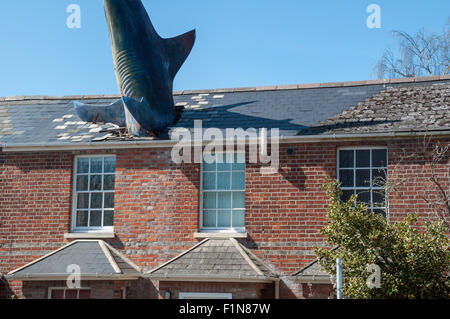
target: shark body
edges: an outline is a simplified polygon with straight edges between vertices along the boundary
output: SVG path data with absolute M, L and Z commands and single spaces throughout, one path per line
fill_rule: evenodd
M 122 103 L 116 102 L 107 106 L 90 109 L 88 105 L 80 103 L 75 103 L 75 109 L 80 117 L 85 121 L 93 117 L 104 122 L 123 123 L 123 114 L 128 132 L 135 136 L 145 136 L 152 132 L 156 136 L 176 121 L 176 112 L 173 97 L 173 79 L 190 53 L 194 44 L 196 35 L 194 30 L 177 37 L 168 39 L 161 38 L 154 28 L 141 0 L 104 0 L 105 13 L 109 30 L 114 64 L 117 81 L 122 98 Z M 116 120 L 112 115 L 118 115 Z

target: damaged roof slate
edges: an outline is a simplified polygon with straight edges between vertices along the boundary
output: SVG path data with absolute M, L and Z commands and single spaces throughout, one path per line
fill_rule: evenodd
M 202 120 L 203 128 L 267 128 L 279 128 L 281 137 L 305 135 L 350 134 L 399 131 L 450 130 L 450 78 L 445 76 L 399 81 L 386 81 L 338 83 L 319 85 L 219 90 L 189 91 L 174 94 L 175 103 L 184 109 L 181 119 L 159 138 L 168 140 L 170 135 L 174 130 L 193 129 L 195 120 Z M 106 126 L 81 121 L 74 112 L 73 101 L 79 101 L 90 104 L 104 105 L 118 100 L 118 96 L 81 97 L 40 97 L 0 98 L 0 146 L 27 145 L 31 146 L 52 145 L 74 145 L 82 143 L 92 143 L 96 139 L 104 137 L 109 132 L 102 132 Z

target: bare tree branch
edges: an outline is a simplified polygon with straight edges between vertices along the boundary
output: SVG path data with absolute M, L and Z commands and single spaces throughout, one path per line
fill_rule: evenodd
M 397 39 L 398 45 L 398 57 L 396 57 L 391 49 L 387 49 L 383 54 L 376 66 L 376 70 L 379 78 L 410 77 L 450 74 L 450 59 L 449 54 L 450 32 L 450 17 L 441 34 L 432 33 L 428 34 L 423 30 L 418 31 L 414 36 L 402 31 L 393 31 L 393 36 Z

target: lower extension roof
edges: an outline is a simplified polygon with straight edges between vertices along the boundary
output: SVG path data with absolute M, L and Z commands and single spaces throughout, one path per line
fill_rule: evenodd
M 38 280 L 66 280 L 68 276 L 73 274 L 68 266 L 75 265 L 79 267 L 80 271 L 80 280 L 129 280 L 138 279 L 141 275 L 140 269 L 132 262 L 104 241 L 100 240 L 76 240 L 30 263 L 11 272 L 5 276 L 6 279 L 27 281 Z
M 273 282 L 278 280 L 277 274 L 249 250 L 234 238 L 224 239 L 210 239 L 208 238 L 169 261 L 145 274 L 143 276 L 152 279 L 163 281 L 203 281 L 226 282 Z

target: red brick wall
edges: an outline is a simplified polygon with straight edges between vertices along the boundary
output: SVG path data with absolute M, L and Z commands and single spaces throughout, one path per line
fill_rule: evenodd
M 122 288 L 126 288 L 126 297 L 133 294 L 137 284 L 133 281 L 83 281 L 81 284 L 81 288 L 90 288 L 90 299 L 122 299 Z M 49 288 L 61 288 L 66 287 L 66 281 L 29 281 L 23 283 L 22 291 L 24 299 L 48 299 Z
M 315 258 L 313 252 L 315 245 L 324 245 L 325 239 L 319 232 L 326 222 L 327 200 L 321 187 L 327 176 L 336 177 L 336 146 L 347 146 L 352 144 L 317 143 L 284 145 L 280 147 L 280 171 L 273 175 L 260 175 L 258 164 L 247 164 L 246 223 L 249 239 L 242 241 L 259 256 L 278 270 L 285 278 L 280 284 L 280 295 L 284 298 L 303 297 L 302 289 L 288 276 Z M 145 271 L 163 263 L 198 242 L 193 236 L 199 226 L 199 203 L 200 169 L 198 164 L 177 165 L 171 162 L 169 149 L 137 149 L 108 152 L 89 152 L 96 154 L 117 153 L 115 220 L 115 231 L 118 237 L 110 243 L 128 256 Z M 70 230 L 73 156 L 84 152 L 50 152 L 46 153 L 0 153 L 0 272 L 6 273 L 60 247 L 65 243 L 64 234 Z M 390 197 L 390 218 L 395 221 L 404 218 L 408 212 L 419 212 L 422 220 L 435 218 L 431 208 L 421 197 L 425 193 L 433 196 L 434 191 L 425 191 L 430 170 L 426 160 L 416 156 L 403 160 L 400 155 L 405 147 L 411 153 L 419 148 L 417 143 L 408 141 L 390 141 L 373 143 L 365 142 L 364 145 L 387 145 L 389 149 L 389 167 L 391 178 L 406 179 Z M 442 177 L 443 185 L 449 189 L 449 162 L 448 157 L 435 167 Z M 20 295 L 21 282 L 11 282 L 9 286 Z M 293 148 L 293 155 L 288 155 L 287 148 Z
M 330 285 L 326 284 L 306 283 L 300 283 L 302 291 L 301 297 L 305 299 L 334 299 L 335 297 L 335 290 L 331 284 Z
M 232 293 L 232 299 L 274 299 L 274 284 L 256 283 L 227 283 L 205 282 L 175 282 L 163 281 L 159 283 L 159 299 L 164 299 L 164 293 L 169 290 L 171 294 L 171 299 L 179 299 L 179 292 L 218 293 Z

